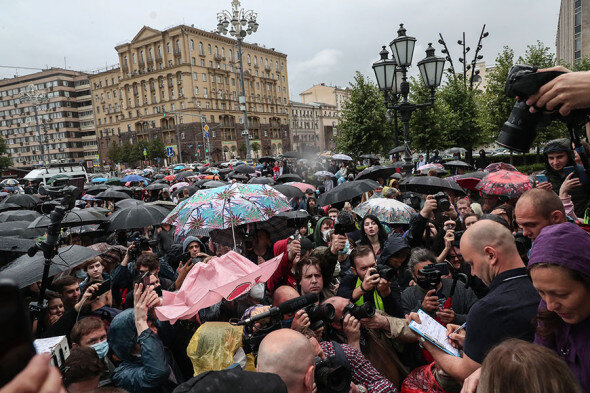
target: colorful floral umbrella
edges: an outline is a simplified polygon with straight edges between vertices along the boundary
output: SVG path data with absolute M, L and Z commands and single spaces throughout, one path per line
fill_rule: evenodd
M 390 224 L 409 224 L 411 215 L 415 213 L 414 209 L 404 203 L 394 199 L 384 198 L 372 198 L 367 201 L 360 204 L 352 210 L 362 218 L 368 214 L 373 214 L 382 222 Z
M 517 171 L 501 170 L 487 174 L 475 188 L 483 193 L 491 195 L 504 196 L 511 198 L 516 198 L 532 187 L 529 177 Z
M 7 186 L 18 186 L 19 184 L 19 182 L 15 179 L 4 179 L 0 184 Z
M 501 170 L 512 171 L 518 171 L 517 168 L 510 164 L 502 162 L 496 162 L 498 163 L 493 163 L 488 165 L 484 170 L 484 172 L 493 173 L 491 172 L 496 172 Z
M 281 212 L 292 210 L 286 198 L 271 187 L 263 185 L 234 183 L 226 186 L 210 189 L 200 190 L 183 203 L 178 205 L 162 222 L 176 226 L 175 237 L 185 237 L 195 230 L 204 229 L 223 229 L 249 223 L 265 221 Z

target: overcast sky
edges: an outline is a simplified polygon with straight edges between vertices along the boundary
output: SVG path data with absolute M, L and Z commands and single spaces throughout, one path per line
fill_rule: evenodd
M 465 30 L 468 44 L 474 49 L 484 22 L 490 34 L 484 41 L 482 53 L 486 62 L 492 63 L 504 44 L 512 47 L 518 55 L 524 53 L 526 46 L 540 40 L 554 50 L 560 0 L 552 0 L 290 0 L 242 0 L 242 7 L 258 12 L 259 31 L 246 40 L 274 48 L 288 55 L 288 69 L 291 98 L 298 100 L 298 94 L 314 84 L 323 82 L 347 87 L 357 69 L 373 78 L 371 64 L 379 58 L 378 51 L 396 37 L 399 23 L 404 23 L 409 35 L 418 38 L 413 64 L 422 59 L 428 42 L 433 42 L 439 55 L 438 33 L 442 33 L 450 47 L 456 67 L 460 48 L 456 43 Z M 55 0 L 24 0 L 20 1 L 4 1 L 0 13 L 0 66 L 28 67 L 63 66 L 65 56 L 68 68 L 87 71 L 118 63 L 114 46 L 131 40 L 143 25 L 162 29 L 183 23 L 207 30 L 216 29 L 216 12 L 231 7 L 231 0 Z M 27 69 L 0 68 L 0 78 L 35 72 Z

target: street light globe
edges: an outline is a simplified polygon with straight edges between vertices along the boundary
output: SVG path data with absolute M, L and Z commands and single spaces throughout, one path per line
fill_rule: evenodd
M 372 67 L 374 71 L 379 88 L 384 91 L 391 90 L 395 84 L 394 80 L 395 76 L 395 72 L 396 64 L 394 59 L 388 59 L 389 53 L 384 45 L 380 54 L 381 59 L 373 63 Z
M 408 67 L 411 65 L 416 39 L 415 37 L 406 36 L 406 30 L 402 24 L 400 24 L 400 28 L 398 30 L 398 36 L 390 43 L 390 47 L 394 58 L 398 65 L 404 67 Z
M 418 67 L 420 71 L 422 79 L 425 85 L 430 88 L 434 88 L 438 87 L 441 83 L 442 77 L 444 70 L 445 59 L 441 57 L 436 57 L 434 54 L 435 50 L 432 46 L 432 43 L 429 43 L 426 52 L 426 57 L 418 63 Z

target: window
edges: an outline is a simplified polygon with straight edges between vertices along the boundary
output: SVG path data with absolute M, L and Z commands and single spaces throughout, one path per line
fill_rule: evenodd
M 219 51 L 217 46 L 215 46 L 214 49 L 214 53 L 216 57 L 219 56 Z
M 221 76 L 218 75 L 217 78 L 217 83 L 221 83 Z
M 209 67 L 212 68 L 213 66 L 213 65 L 212 61 L 209 61 Z
M 200 55 L 204 55 L 204 51 L 203 44 L 202 42 L 199 42 L 199 53 Z
M 225 50 L 223 47 L 221 50 L 222 57 L 226 58 L 225 57 Z
M 247 61 L 248 65 L 251 65 L 251 57 L 249 53 L 247 56 Z
M 178 40 L 176 40 L 176 49 L 179 53 L 181 49 L 180 45 L 180 41 Z
M 167 53 L 171 53 L 171 45 L 169 41 L 166 45 L 167 47 Z
M 196 85 L 194 89 L 195 91 L 195 96 L 198 96 L 199 92 L 199 89 Z
M 257 66 L 258 65 L 258 61 L 257 56 L 254 56 L 254 66 Z
M 168 61 L 168 66 L 171 67 L 173 66 L 173 61 L 171 60 Z
M 136 63 L 136 56 L 134 52 L 132 55 L 132 59 L 134 64 Z
M 201 59 L 200 62 L 201 67 L 205 67 L 205 60 L 203 59 Z
M 159 44 L 157 48 L 158 54 L 160 57 L 162 54 L 161 47 Z
M 209 89 L 205 88 L 203 90 L 204 94 L 203 92 L 205 98 L 208 98 L 208 90 Z
M 229 61 L 232 62 L 233 60 L 233 52 L 230 48 L 229 53 Z
M 194 50 L 194 40 L 191 39 L 190 42 L 190 49 L 191 51 Z
M 211 44 L 208 44 L 208 54 L 212 54 L 212 49 Z
M 204 73 L 202 73 L 202 79 L 205 83 L 207 80 L 207 75 Z
M 191 63 L 192 65 L 196 65 L 196 58 L 194 57 L 191 58 Z

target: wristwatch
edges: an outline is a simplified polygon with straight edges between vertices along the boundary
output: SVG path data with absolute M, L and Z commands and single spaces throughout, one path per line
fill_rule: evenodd
M 427 341 L 423 338 L 425 337 L 420 337 L 419 340 L 419 344 L 420 348 L 426 349 L 425 348 L 423 344 Z
M 365 386 L 361 385 L 357 385 L 357 386 L 359 393 L 367 393 L 367 388 Z

